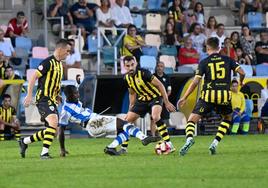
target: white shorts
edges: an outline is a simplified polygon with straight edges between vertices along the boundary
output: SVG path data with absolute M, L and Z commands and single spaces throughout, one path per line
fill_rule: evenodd
M 116 132 L 116 117 L 114 116 L 107 116 L 97 115 L 97 116 L 89 120 L 87 124 L 85 129 L 87 130 L 90 136 L 95 137 L 100 137 L 106 135 L 107 133 L 111 133 Z

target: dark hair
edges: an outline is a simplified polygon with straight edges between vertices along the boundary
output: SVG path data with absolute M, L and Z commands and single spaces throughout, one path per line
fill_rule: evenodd
M 236 35 L 240 36 L 239 33 L 240 32 L 235 31 L 231 33 L 230 37 L 232 40 L 233 35 L 238 34 Z
M 8 66 L 4 69 L 9 69 L 9 68 L 13 70 L 15 69 L 10 65 L 6 65 Z
M 71 39 L 66 40 L 70 43 L 71 42 L 75 42 L 75 40 L 71 38 Z
M 225 43 L 226 41 L 227 40 L 232 40 L 228 37 L 227 36 L 224 40 Z
M 207 39 L 207 41 L 206 45 L 210 47 L 215 50 L 218 49 L 219 43 L 219 39 L 216 37 L 211 37 Z
M 218 23 L 216 27 L 217 29 L 222 26 L 224 27 L 224 24 L 220 23 L 219 24 Z
M 251 32 L 248 24 L 242 24 L 241 26 L 241 30 L 245 27 L 249 29 L 249 35 L 253 34 Z M 242 34 L 243 36 L 243 33 Z
M 71 46 L 70 42 L 66 39 L 61 39 L 57 41 L 56 46 L 56 50 L 58 48 L 62 48 L 67 46 L 67 45 Z
M 25 16 L 25 13 L 23 11 L 19 11 L 18 13 L 17 11 L 17 17 L 21 16 Z
M 128 61 L 134 60 L 135 62 L 135 60 L 134 56 L 126 56 L 123 58 L 123 62 L 125 65 L 125 62 L 130 62 Z
M 210 20 L 213 19 L 215 20 L 215 28 L 217 25 L 218 24 L 216 19 L 215 16 L 210 16 L 207 22 L 207 28 L 211 29 L 211 26 L 209 24 Z
M 189 33 L 192 33 L 194 30 L 196 26 L 200 26 L 200 24 L 196 22 L 192 24 L 189 29 Z
M 78 89 L 73 85 L 68 85 L 64 87 L 64 93 L 68 101 L 70 101 L 68 100 L 72 97 L 73 93 Z
M 197 6 L 199 5 L 203 6 L 202 7 L 201 13 L 204 14 L 204 7 L 202 3 L 201 2 L 197 2 L 194 7 L 194 12 L 197 12 Z
M 8 94 L 3 94 L 2 97 L 2 99 L 10 98 L 11 100 L 11 96 Z
M 135 28 L 137 32 L 137 28 L 134 24 L 130 24 L 127 29 L 127 33 L 129 34 L 129 30 L 132 28 Z
M 112 7 L 111 6 L 110 0 L 107 0 L 108 4 L 108 8 Z M 99 1 L 102 3 L 100 4 L 102 4 L 104 0 Z
M 235 79 L 233 79 L 231 83 L 232 84 L 236 83 L 237 85 L 238 83 L 239 82 Z

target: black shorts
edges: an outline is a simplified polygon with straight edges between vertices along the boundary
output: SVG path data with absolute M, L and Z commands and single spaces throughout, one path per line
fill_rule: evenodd
M 212 111 L 214 111 L 218 114 L 225 115 L 231 114 L 233 112 L 231 102 L 231 100 L 228 104 L 224 105 L 220 105 L 212 103 L 205 102 L 204 100 L 200 99 L 199 99 L 193 111 L 193 113 L 198 114 L 202 116 L 203 116 Z
M 40 98 L 37 102 L 37 106 L 39 113 L 41 117 L 41 121 L 44 122 L 45 122 L 45 118 L 49 115 L 52 114 L 56 114 L 58 117 L 58 114 L 57 105 L 51 100 L 47 97 L 44 97 Z
M 163 106 L 163 99 L 162 97 L 158 97 L 154 99 L 148 102 L 147 102 L 136 100 L 134 105 L 130 110 L 130 111 L 135 113 L 139 115 L 140 117 L 144 117 L 148 112 L 150 113 L 152 108 L 154 105 L 158 105 Z
M 161 119 L 163 120 L 167 120 L 170 119 L 170 113 L 166 108 L 164 104 L 162 107 Z

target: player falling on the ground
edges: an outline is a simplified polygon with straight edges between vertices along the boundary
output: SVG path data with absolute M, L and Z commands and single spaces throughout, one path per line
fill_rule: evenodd
M 120 154 L 116 151 L 116 147 L 126 140 L 127 140 L 129 136 L 134 136 L 141 140 L 143 145 L 147 145 L 152 142 L 156 142 L 160 140 L 160 137 L 148 137 L 143 134 L 140 130 L 133 125 L 113 116 L 106 116 L 98 115 L 92 112 L 92 110 L 88 108 L 84 108 L 79 100 L 79 95 L 78 91 L 76 87 L 72 85 L 69 85 L 64 88 L 64 93 L 66 96 L 66 100 L 62 108 L 62 111 L 60 116 L 59 127 L 60 125 L 59 132 L 59 139 L 61 151 L 61 156 L 65 156 L 68 152 L 65 148 L 64 139 L 65 141 L 64 131 L 69 122 L 77 123 L 82 125 L 82 127 L 86 129 L 91 136 L 96 137 L 103 136 L 108 133 L 112 133 L 117 132 L 117 136 L 113 142 L 109 146 L 105 148 L 105 153 L 112 155 L 118 155 Z
M 124 79 L 128 87 L 129 95 L 129 110 L 125 119 L 128 122 L 134 123 L 139 117 L 144 117 L 145 114 L 149 112 L 151 113 L 151 118 L 154 124 L 156 124 L 158 130 L 163 139 L 171 148 L 172 153 L 175 149 L 171 143 L 169 134 L 167 130 L 166 126 L 161 117 L 162 107 L 164 102 L 166 108 L 169 112 L 173 112 L 176 110 L 174 106 L 169 101 L 165 88 L 161 82 L 153 75 L 148 70 L 137 67 L 137 62 L 133 56 L 127 56 L 123 58 L 124 67 L 127 71 L 126 75 L 125 75 Z M 124 153 L 125 148 L 128 144 L 123 142 L 120 153 Z
M 193 135 L 195 130 L 195 125 L 202 116 L 214 110 L 223 116 L 223 120 L 218 127 L 218 131 L 215 138 L 209 148 L 211 155 L 216 154 L 216 148 L 218 144 L 226 133 L 231 123 L 232 117 L 231 94 L 230 88 L 231 82 L 231 70 L 238 72 L 240 75 L 240 83 L 242 86 L 245 75 L 244 71 L 240 67 L 236 62 L 227 56 L 223 56 L 218 53 L 219 40 L 215 37 L 212 37 L 207 40 L 206 49 L 209 56 L 205 59 L 201 61 L 196 72 L 194 79 L 182 98 L 178 102 L 177 106 L 182 106 L 185 104 L 188 97 L 194 90 L 201 80 L 204 74 L 204 83 L 201 95 L 193 111 L 190 115 L 187 122 L 186 131 L 186 142 L 179 152 L 179 154 L 183 157 L 194 143 Z

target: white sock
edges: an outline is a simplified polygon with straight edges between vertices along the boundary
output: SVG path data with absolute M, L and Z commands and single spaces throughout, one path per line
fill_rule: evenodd
M 148 136 L 145 136 L 142 132 L 138 132 L 136 136 L 138 139 L 142 140 Z
M 217 146 L 219 142 L 218 140 L 214 139 L 212 143 L 214 146 Z
M 192 137 L 188 137 L 186 140 L 186 142 L 188 142 L 194 138 Z
M 120 143 L 116 140 L 114 140 L 109 146 L 108 144 L 108 148 L 116 148 L 119 144 Z
M 23 139 L 24 144 L 30 144 L 31 142 L 30 136 L 28 137 L 27 137 Z
M 45 147 L 43 147 L 42 150 L 41 155 L 43 155 L 49 152 L 49 149 Z

